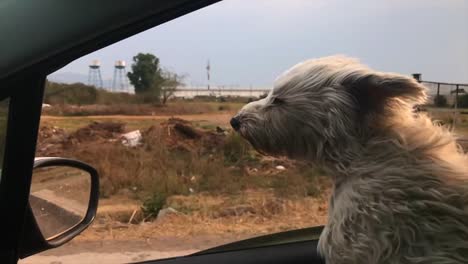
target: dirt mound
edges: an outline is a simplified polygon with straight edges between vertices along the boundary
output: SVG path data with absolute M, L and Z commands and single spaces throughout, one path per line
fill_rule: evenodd
M 66 135 L 65 131 L 63 129 L 53 126 L 47 125 L 45 125 L 39 128 L 38 137 L 39 142 L 46 141 L 51 142 L 49 141 L 57 142 L 63 139 Z
M 222 150 L 224 145 L 226 136 L 224 132 L 207 131 L 194 127 L 190 121 L 177 118 L 170 118 L 166 122 L 153 126 L 142 132 L 142 141 L 144 146 L 148 148 L 157 147 L 162 144 L 172 151 L 177 150 L 187 152 L 196 152 L 201 154 L 214 153 Z M 94 122 L 69 134 L 62 129 L 56 127 L 45 125 L 40 128 L 37 154 L 42 156 L 59 155 L 61 156 L 68 150 L 75 152 L 81 149 L 86 149 L 89 144 L 97 145 L 102 144 L 108 144 L 112 142 L 120 143 L 120 139 L 125 130 L 125 124 L 117 122 Z
M 93 141 L 102 140 L 114 139 L 119 137 L 125 130 L 125 123 L 107 122 L 93 122 L 87 126 L 79 129 L 70 135 L 68 139 L 70 141 L 73 143 L 77 143 Z
M 41 126 L 39 130 L 37 150 L 36 153 L 37 156 L 63 156 L 67 149 L 72 147 L 76 150 L 77 145 L 84 143 L 92 143 L 107 142 L 115 140 L 120 137 L 124 130 L 125 126 L 123 123 L 109 122 L 94 122 L 81 128 L 70 134 L 66 133 L 64 130 L 57 127 L 46 125 Z
M 185 137 L 191 139 L 198 139 L 202 137 L 202 134 L 197 130 L 192 127 L 192 126 L 184 124 L 178 123 L 177 122 L 174 126 L 174 130 L 176 131 Z
M 202 130 L 194 127 L 190 121 L 177 118 L 171 118 L 157 126 L 153 126 L 143 132 L 143 138 L 150 144 L 156 144 L 151 142 L 151 139 L 158 139 L 171 150 L 189 151 L 190 152 L 198 151 L 202 153 L 213 152 L 221 149 L 225 140 L 225 135 L 222 133 L 214 133 L 216 132 Z
M 38 134 L 38 139 L 37 150 L 38 156 L 50 156 L 59 155 L 63 152 L 61 150 L 62 148 L 62 143 L 66 140 L 68 136 L 64 130 L 57 127 L 48 125 L 45 125 L 40 127 Z

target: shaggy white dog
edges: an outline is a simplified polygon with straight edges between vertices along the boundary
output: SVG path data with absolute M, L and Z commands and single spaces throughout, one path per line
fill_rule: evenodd
M 413 79 L 398 74 L 373 71 L 356 60 L 341 56 L 333 56 L 308 61 L 298 64 L 279 77 L 269 95 L 264 99 L 247 104 L 231 121 L 232 126 L 259 151 L 267 154 L 305 160 L 325 168 L 333 178 L 334 188 L 330 201 L 328 222 L 320 238 L 319 251 L 328 264 L 371 264 L 402 263 L 421 264 L 438 263 L 443 264 L 468 263 L 468 160 L 459 149 L 452 135 L 442 127 L 435 126 L 427 116 L 413 113 L 412 106 L 426 101 L 425 88 Z

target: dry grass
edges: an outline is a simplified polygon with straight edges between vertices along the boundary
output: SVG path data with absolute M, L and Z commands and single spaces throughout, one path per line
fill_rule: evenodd
M 205 193 L 188 196 L 173 196 L 168 201 L 168 205 L 179 209 L 179 213 L 173 214 L 153 222 L 128 225 L 110 221 L 99 221 L 78 238 L 82 241 L 111 239 L 124 240 L 165 237 L 179 237 L 184 238 L 197 237 L 205 235 L 228 236 L 235 238 L 242 238 L 283 231 L 325 224 L 327 216 L 327 204 L 328 188 L 318 197 L 307 197 L 291 199 L 278 198 L 272 190 L 247 190 L 236 195 L 226 196 L 213 195 Z
M 116 116 L 112 115 L 106 116 L 74 116 L 70 117 L 54 116 L 41 116 L 41 126 L 55 126 L 68 132 L 72 132 L 78 129 L 86 126 L 94 122 L 124 122 L 127 131 L 131 131 L 139 129 L 141 130 L 145 130 L 154 125 L 157 125 L 171 117 L 180 118 L 191 121 L 193 125 L 200 128 L 212 130 L 219 126 L 226 128 L 228 128 L 229 121 L 233 114 L 222 112 L 220 113 L 203 114 L 183 115 L 157 116 L 145 116 L 141 115 L 137 116 L 120 115 Z
M 97 105 L 61 105 L 59 104 L 43 109 L 43 115 L 60 116 L 83 116 L 106 115 L 182 115 L 201 114 L 227 112 L 236 112 L 242 107 L 243 103 L 235 102 L 217 102 L 183 101 L 172 101 L 165 105 L 139 104 L 115 104 L 107 105 L 103 104 Z
M 330 180 L 319 170 L 306 165 L 285 160 L 259 156 L 247 143 L 235 134 L 224 136 L 221 143 L 213 144 L 211 138 L 195 140 L 174 136 L 173 131 L 164 126 L 167 116 L 104 116 L 99 117 L 46 117 L 42 120 L 49 124 L 63 128 L 69 133 L 94 121 L 124 121 L 128 130 L 140 129 L 145 131 L 143 144 L 135 148 L 128 148 L 115 141 L 84 142 L 62 150 L 61 156 L 74 157 L 90 163 L 100 171 L 102 200 L 97 222 L 77 239 L 81 241 L 110 239 L 125 240 L 160 237 L 172 237 L 191 238 L 202 235 L 228 236 L 233 239 L 238 239 L 263 234 L 318 225 L 326 222 L 328 196 L 330 191 Z M 215 111 L 208 114 L 182 116 L 203 133 L 212 133 L 216 126 L 227 128 L 231 112 L 215 110 L 218 103 L 211 105 Z M 162 206 L 174 208 L 178 213 L 150 222 L 141 222 L 145 217 L 140 210 L 141 205 L 155 194 L 163 196 Z M 456 133 L 468 135 L 468 115 L 461 115 L 456 129 Z M 435 118 L 450 123 L 451 113 L 432 111 L 428 112 Z M 137 213 L 130 225 L 128 221 L 136 209 Z M 283 165 L 287 170 L 277 170 L 276 165 Z
M 237 134 L 217 135 L 196 125 L 203 137 L 196 139 L 188 139 L 177 134 L 162 122 L 158 122 L 143 132 L 144 139 L 141 146 L 134 148 L 125 147 L 117 141 L 102 139 L 95 139 L 88 142 L 80 140 L 78 144 L 62 147 L 60 156 L 73 157 L 89 163 L 99 170 L 101 178 L 101 199 L 97 222 L 77 239 L 81 241 L 111 239 L 124 240 L 165 237 L 193 238 L 202 235 L 223 236 L 234 240 L 274 232 L 306 227 L 325 223 L 327 211 L 326 204 L 330 183 L 320 170 L 286 160 L 261 157 L 243 140 Z M 143 222 L 156 214 L 160 206 L 174 209 L 179 213 L 149 222 Z M 150 215 L 144 215 L 141 205 L 148 205 Z M 47 121 L 69 122 L 68 120 L 54 118 Z M 283 165 L 287 170 L 277 170 L 276 165 Z M 85 124 L 90 120 L 76 119 Z
M 68 136 L 61 136 L 67 139 L 60 147 L 54 148 L 51 154 L 79 159 L 89 163 L 98 169 L 101 175 L 101 193 L 104 198 L 113 195 L 124 189 L 135 193 L 135 196 L 143 200 L 155 193 L 161 193 L 167 196 L 207 191 L 211 193 L 222 194 L 234 194 L 247 189 L 266 188 L 273 188 L 278 195 L 287 196 L 292 194 L 302 196 L 316 196 L 318 192 L 314 187 L 322 173 L 303 164 L 297 164 L 282 160 L 273 159 L 269 160 L 262 157 L 253 150 L 248 143 L 242 139 L 235 133 L 231 133 L 226 136 L 210 131 L 198 129 L 203 137 L 196 139 L 187 138 L 183 135 L 179 135 L 165 124 L 154 123 L 151 127 L 143 131 L 143 140 L 141 146 L 133 148 L 123 146 L 120 141 L 113 138 L 88 137 L 86 133 L 72 133 Z M 37 155 L 50 155 L 47 148 L 41 148 L 44 144 L 40 142 Z M 284 165 L 288 170 L 282 171 L 274 169 L 278 165 Z M 94 131 L 95 135 L 108 135 L 109 133 Z M 65 121 L 70 123 L 70 118 Z
M 456 121 L 454 131 L 454 133 L 460 136 L 468 137 L 468 109 L 463 109 L 459 110 L 459 113 L 455 115 L 452 109 L 429 108 L 428 113 L 432 119 L 439 123 L 446 126 L 446 127 L 451 128 L 454 120 Z

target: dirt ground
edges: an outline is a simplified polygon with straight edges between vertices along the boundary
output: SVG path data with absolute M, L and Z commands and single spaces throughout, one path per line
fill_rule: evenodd
M 200 124 L 207 124 L 225 126 L 225 127 L 229 125 L 229 121 L 232 117 L 234 113 L 214 113 L 210 114 L 177 115 L 156 115 L 138 116 L 124 115 L 96 116 L 71 117 L 55 116 L 41 116 L 41 124 L 49 124 L 56 125 L 66 130 L 71 131 L 95 121 L 101 122 L 110 121 L 125 121 L 127 129 L 131 130 L 140 128 L 145 126 L 149 127 L 151 122 L 157 123 L 166 120 L 171 117 L 176 118 L 180 118 L 189 121 L 196 122 Z
M 21 261 L 22 264 L 43 263 L 51 264 L 68 263 L 123 263 L 185 255 L 215 246 L 251 237 L 277 232 L 325 224 L 327 216 L 327 204 L 329 189 L 325 188 L 318 197 L 278 198 L 268 190 L 248 190 L 235 195 L 213 195 L 205 193 L 171 197 L 169 204 L 177 207 L 177 212 L 168 214 L 153 221 L 144 221 L 140 215 L 141 203 L 131 197 L 128 191 L 119 193 L 107 198 L 101 199 L 97 218 L 92 226 L 68 244 Z M 199 127 L 208 127 L 213 130 L 216 126 L 227 129 L 232 113 L 220 113 L 187 115 L 113 116 L 96 116 L 74 117 L 42 116 L 41 123 L 49 127 L 42 136 L 48 138 L 48 144 L 39 146 L 48 148 L 58 142 L 78 140 L 84 137 L 93 137 L 92 131 L 79 129 L 91 125 L 95 122 L 125 122 L 125 129 L 117 126 L 110 129 L 111 133 L 103 136 L 107 140 L 123 132 L 138 129 L 148 129 L 152 126 L 167 122 L 169 118 L 177 118 L 192 122 Z M 460 131 L 467 128 L 465 122 Z
M 167 206 L 177 208 L 177 212 L 152 220 L 143 219 L 141 213 L 141 201 L 136 200 L 131 190 L 122 190 L 116 194 L 100 200 L 97 218 L 89 228 L 69 243 L 59 248 L 26 259 L 19 263 L 94 263 L 97 259 L 101 263 L 120 263 L 178 256 L 243 239 L 271 233 L 312 226 L 325 223 L 327 211 L 326 201 L 327 197 L 326 192 L 321 197 L 293 199 L 277 198 L 271 190 L 249 190 L 233 195 L 212 195 L 208 193 L 196 193 L 189 195 L 171 196 Z M 197 142 L 202 142 L 203 146 L 212 148 L 219 145 L 225 136 L 222 131 L 228 129 L 231 113 L 160 116 L 102 116 L 68 117 L 42 116 L 38 147 L 38 154 L 45 156 L 61 156 L 64 149 L 85 149 L 90 145 L 111 144 L 123 133 L 139 128 L 145 137 L 152 133 L 153 127 L 162 126 L 169 135 L 165 142 L 171 148 L 190 150 L 199 146 Z M 121 125 L 121 121 L 125 123 L 125 127 Z
M 179 202 L 196 203 L 200 206 L 223 203 L 231 199 L 246 199 L 244 206 L 227 207 L 216 216 L 200 213 L 192 214 L 174 213 L 150 222 L 143 222 L 132 224 L 114 219 L 128 217 L 132 211 L 139 209 L 136 204 L 123 197 L 110 198 L 103 201 L 94 224 L 71 242 L 59 248 L 51 250 L 24 260 L 21 264 L 46 263 L 96 263 L 98 259 L 100 264 L 113 263 L 123 263 L 179 256 L 185 255 L 216 246 L 260 235 L 324 224 L 327 216 L 326 193 L 323 197 L 292 200 L 271 200 L 272 195 L 264 192 L 253 191 L 242 194 L 245 197 L 214 197 L 207 195 L 195 195 L 191 197 L 172 197 Z M 255 211 L 257 207 L 263 211 Z M 263 206 L 253 203 L 263 203 Z

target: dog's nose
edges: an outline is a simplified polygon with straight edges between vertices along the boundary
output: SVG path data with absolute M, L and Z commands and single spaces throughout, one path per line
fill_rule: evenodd
M 238 131 L 240 127 L 241 124 L 238 118 L 235 117 L 231 119 L 230 122 L 231 125 L 235 131 Z

